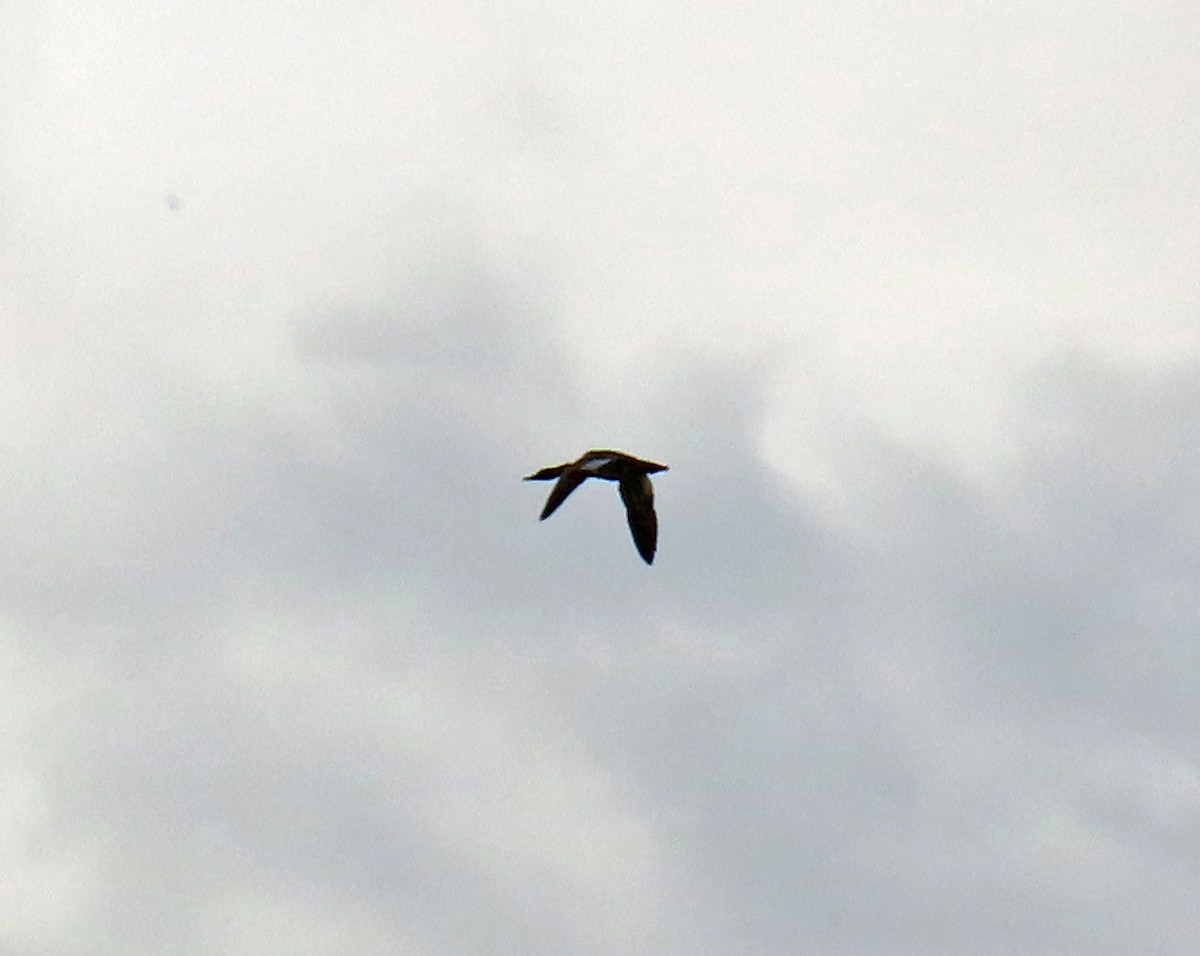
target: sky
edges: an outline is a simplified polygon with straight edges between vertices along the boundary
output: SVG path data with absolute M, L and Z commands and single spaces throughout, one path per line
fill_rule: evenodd
M 513 2 L 0 0 L 0 954 L 477 956 L 870 956 L 1191 954 L 1200 929 L 1200 127 L 1200 9 L 1193 3 L 1075 2 Z M 520 477 L 601 446 L 668 463 L 655 482 L 661 540 L 652 568 L 637 558 L 613 486 L 589 481 L 545 524 L 537 520 L 548 487 Z

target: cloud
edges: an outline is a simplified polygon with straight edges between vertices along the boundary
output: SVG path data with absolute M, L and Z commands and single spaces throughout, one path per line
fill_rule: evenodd
M 1198 886 L 1196 723 L 1196 413 L 1188 140 L 1186 26 L 1110 4 L 1016 20 L 1006 13 L 703 10 L 507 11 L 503 24 L 474 10 L 292 9 L 185 10 L 164 19 L 131 3 L 120 19 L 22 13 L 7 70 L 30 96 L 1 105 L 12 126 L 0 167 L 5 372 L 0 519 L 0 780 L 3 946 L 14 952 L 847 953 L 1186 952 Z M 531 469 L 609 444 L 671 465 L 655 482 L 662 540 L 654 568 L 637 560 L 613 489 L 585 486 L 547 523 L 536 521 L 546 489 L 520 482 Z

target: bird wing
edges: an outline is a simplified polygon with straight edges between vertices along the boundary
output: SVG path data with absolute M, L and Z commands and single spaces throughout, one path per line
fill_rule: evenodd
M 657 519 L 653 504 L 653 488 L 648 476 L 641 474 L 622 479 L 619 484 L 619 490 L 626 509 L 628 523 L 636 548 L 647 565 L 653 562 L 656 549 L 657 533 Z
M 548 497 L 539 520 L 546 520 L 586 478 L 588 474 L 573 470 L 567 470 L 557 480 Z

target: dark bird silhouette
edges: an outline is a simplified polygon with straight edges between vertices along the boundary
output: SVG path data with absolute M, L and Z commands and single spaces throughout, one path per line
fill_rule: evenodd
M 657 534 L 657 519 L 653 503 L 653 488 L 648 475 L 668 470 L 667 466 L 634 457 L 618 451 L 601 449 L 588 451 L 576 461 L 541 469 L 523 479 L 542 481 L 556 480 L 538 520 L 544 520 L 552 514 L 574 490 L 588 478 L 598 478 L 619 482 L 619 491 L 626 510 L 628 523 L 637 550 L 647 564 L 652 564 L 656 552 Z

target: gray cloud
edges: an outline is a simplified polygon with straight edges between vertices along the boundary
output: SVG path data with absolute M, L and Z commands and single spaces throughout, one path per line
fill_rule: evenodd
M 357 4 L 335 24 L 320 10 L 189 10 L 165 19 L 130 3 L 120 21 L 16 13 L 3 69 L 27 96 L 0 103 L 13 135 L 0 148 L 0 308 L 7 318 L 0 518 L 0 869 L 0 948 L 12 953 L 505 953 L 660 954 L 1189 952 L 1200 873 L 1195 644 L 1197 511 L 1194 221 L 1189 23 L 1115 3 L 1047 11 L 668 10 L 517 11 L 503 24 L 474 9 L 414 12 Z M 636 558 L 613 489 L 585 486 L 548 523 L 537 522 L 546 487 L 520 482 L 531 469 L 610 443 L 669 463 L 656 482 L 662 541 L 653 569 Z

